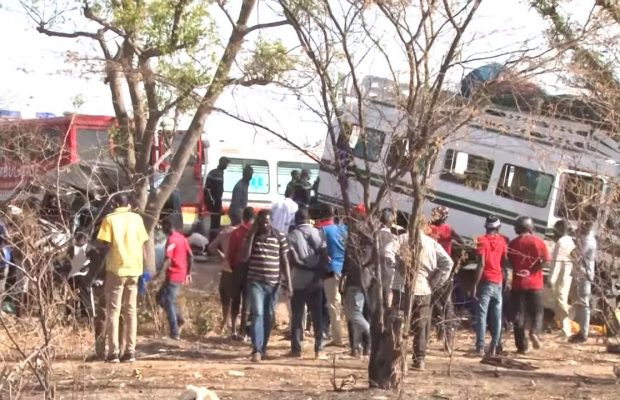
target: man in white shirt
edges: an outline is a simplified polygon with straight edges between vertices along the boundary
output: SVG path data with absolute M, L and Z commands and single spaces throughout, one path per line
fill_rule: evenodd
M 285 193 L 284 199 L 273 204 L 271 210 L 271 215 L 272 227 L 281 233 L 288 234 L 290 227 L 294 225 L 294 218 L 299 206 L 292 198 L 294 194 L 294 187 L 287 187 Z
M 574 343 L 583 343 L 587 341 L 589 331 L 590 317 L 591 287 L 595 277 L 595 268 L 597 249 L 597 243 L 594 231 L 594 224 L 591 222 L 582 222 L 579 227 L 577 248 L 578 262 L 576 263 L 573 275 L 576 282 L 576 302 L 574 303 L 575 313 L 575 321 L 579 324 L 580 330 L 577 334 L 573 335 L 569 338 L 569 342 Z
M 571 326 L 570 319 L 568 318 L 570 306 L 568 302 L 572 281 L 573 259 L 576 246 L 572 238 L 568 233 L 568 223 L 564 220 L 558 220 L 554 226 L 554 233 L 557 238 L 557 241 L 554 247 L 552 257 L 552 267 L 551 276 L 549 280 L 549 287 L 552 288 L 555 300 L 555 307 L 556 319 L 562 322 L 562 330 L 567 337 L 571 335 Z

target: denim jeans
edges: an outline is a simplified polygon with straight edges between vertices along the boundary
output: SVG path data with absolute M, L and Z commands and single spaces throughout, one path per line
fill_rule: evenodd
M 350 344 L 351 349 L 361 349 L 364 336 L 369 336 L 370 332 L 370 326 L 368 321 L 364 316 L 364 308 L 366 300 L 365 295 L 361 288 L 352 286 L 346 288 L 345 297 L 345 308 L 347 320 L 353 330 L 350 336 L 351 343 Z
M 322 341 L 323 331 L 322 327 L 323 321 L 323 287 L 317 287 L 310 289 L 294 289 L 291 301 L 292 316 L 291 321 L 292 328 L 291 333 L 291 350 L 296 353 L 301 352 L 301 343 L 303 335 L 303 329 L 304 309 L 307 304 L 312 318 L 313 329 L 315 341 L 314 348 L 315 353 L 322 350 Z
M 591 282 L 584 278 L 576 280 L 576 300 L 574 304 L 575 310 L 575 321 L 580 325 L 580 334 L 587 338 L 588 336 L 590 320 L 590 310 L 591 288 Z
M 481 282 L 477 289 L 476 326 L 476 351 L 484 350 L 485 337 L 487 326 L 487 316 L 492 338 L 491 343 L 491 347 L 497 349 L 500 343 L 501 336 L 502 314 L 502 302 L 503 292 L 501 283 Z
M 158 304 L 163 307 L 167 314 L 171 337 L 175 337 L 179 336 L 179 322 L 182 318 L 177 310 L 176 304 L 178 295 L 182 284 L 166 281 L 158 294 Z
M 275 306 L 277 301 L 278 285 L 272 286 L 262 282 L 252 281 L 248 281 L 246 292 L 248 296 L 252 326 L 251 327 L 252 353 L 260 353 L 264 356 L 266 353 L 267 346 L 272 328 L 274 315 Z

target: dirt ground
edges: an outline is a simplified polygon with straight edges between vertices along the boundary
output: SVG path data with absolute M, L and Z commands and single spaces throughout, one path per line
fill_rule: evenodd
M 290 345 L 278 334 L 270 346 L 272 359 L 255 365 L 249 362 L 249 346 L 212 336 L 197 342 L 182 341 L 174 342 L 164 339 L 142 337 L 138 346 L 139 360 L 131 365 L 123 364 L 87 363 L 81 360 L 71 359 L 59 361 L 55 366 L 58 392 L 60 399 L 176 399 L 188 384 L 207 387 L 215 391 L 221 399 L 377 399 L 390 399 L 399 397 L 395 393 L 368 390 L 366 361 L 352 359 L 336 348 L 328 348 L 330 360 L 314 360 L 309 350 L 300 361 L 283 357 Z M 594 342 L 586 345 L 570 346 L 550 336 L 546 338 L 544 349 L 516 358 L 540 367 L 535 371 L 514 371 L 480 364 L 479 359 L 467 357 L 466 353 L 474 336 L 463 332 L 459 335 L 457 349 L 453 359 L 452 376 L 448 376 L 449 359 L 434 342 L 427 360 L 427 370 L 423 372 L 408 371 L 403 398 L 436 399 L 551 399 L 619 399 L 620 392 L 611 369 L 614 363 L 620 363 L 620 357 L 605 353 L 602 344 Z M 341 392 L 335 392 L 330 381 L 335 374 L 338 385 L 343 379 L 352 382 Z M 33 392 L 24 398 L 41 398 Z M 306 339 L 306 346 L 311 350 L 311 340 Z
M 85 329 L 66 328 L 60 337 L 54 369 L 59 399 L 177 399 L 188 384 L 210 388 L 222 399 L 264 400 L 271 399 L 373 399 L 377 400 L 398 398 L 398 393 L 368 390 L 367 361 L 349 358 L 346 350 L 327 346 L 328 360 L 313 360 L 312 337 L 305 340 L 306 351 L 302 359 L 285 358 L 290 345 L 277 331 L 270 343 L 270 359 L 254 365 L 249 359 L 250 349 L 248 344 L 235 342 L 211 332 L 175 342 L 151 331 L 144 325 L 138 340 L 138 361 L 133 364 L 110 364 L 82 361 L 91 351 L 92 335 Z M 511 352 L 510 357 L 529 362 L 539 369 L 532 371 L 511 370 L 481 364 L 479 359 L 466 355 L 473 345 L 473 333 L 463 330 L 458 333 L 452 363 L 452 374 L 448 374 L 450 359 L 437 342 L 431 343 L 425 372 L 407 371 L 403 399 L 620 399 L 620 388 L 612 371 L 613 365 L 620 364 L 620 356 L 606 353 L 602 337 L 583 345 L 570 345 L 556 334 L 544 335 L 544 348 L 521 357 Z M 0 335 L 0 359 L 8 365 L 12 349 L 5 336 Z M 43 397 L 34 386 L 29 386 L 22 399 L 38 399 Z M 347 381 L 343 391 L 335 391 L 331 381 L 334 377 L 337 384 Z M 514 350 L 512 339 L 507 337 L 506 350 Z M 195 293 L 209 285 L 194 284 Z M 207 270 L 202 270 L 202 282 L 212 281 L 204 277 Z M 204 323 L 212 327 L 214 317 Z M 217 275 L 209 266 L 209 274 Z

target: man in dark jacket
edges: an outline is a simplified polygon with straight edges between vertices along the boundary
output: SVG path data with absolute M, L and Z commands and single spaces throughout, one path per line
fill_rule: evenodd
M 209 240 L 212 241 L 217 236 L 220 226 L 222 210 L 222 200 L 224 189 L 224 172 L 229 163 L 229 159 L 226 157 L 220 157 L 218 167 L 210 171 L 207 176 L 204 191 L 204 199 L 206 207 L 210 214 L 210 227 Z
M 288 234 L 290 250 L 291 277 L 293 289 L 291 301 L 292 316 L 291 327 L 291 356 L 296 357 L 301 357 L 301 343 L 303 332 L 302 324 L 304 313 L 304 306 L 307 305 L 312 317 L 315 340 L 315 358 L 321 358 L 322 345 L 323 295 L 323 281 L 324 269 L 327 259 L 326 243 L 321 236 L 320 231 L 311 225 L 307 206 L 300 208 L 295 215 L 295 229 Z

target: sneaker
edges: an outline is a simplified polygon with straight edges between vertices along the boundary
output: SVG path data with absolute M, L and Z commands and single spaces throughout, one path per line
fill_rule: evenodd
M 354 348 L 353 350 L 352 348 L 349 354 L 349 355 L 354 358 L 360 358 L 361 356 L 361 350 L 358 348 Z
M 538 335 L 534 333 L 530 333 L 529 337 L 532 342 L 533 348 L 537 350 L 541 349 L 542 345 L 542 343 Z
M 320 351 L 316 352 L 315 353 L 315 360 L 326 360 L 328 359 L 326 354 L 324 352 Z
M 575 334 L 569 337 L 568 342 L 571 343 L 578 344 L 587 342 L 587 338 L 583 335 L 580 333 L 576 334 Z
M 102 354 L 98 354 L 94 353 L 96 354 L 91 354 L 85 358 L 85 362 L 91 362 L 102 361 L 106 360 L 105 356 Z
M 523 349 L 517 349 L 517 354 L 522 355 L 524 355 L 528 353 L 530 351 L 526 348 L 521 348 Z
M 425 369 L 425 361 L 422 359 L 418 359 L 420 360 L 415 360 L 413 363 L 413 369 L 419 371 L 424 371 Z
M 181 340 L 180 335 L 172 335 L 170 338 L 173 340 L 177 341 Z
M 119 355 L 117 354 L 109 354 L 105 360 L 105 362 L 110 363 L 118 363 L 120 362 Z
M 288 358 L 301 358 L 302 355 L 300 351 L 291 351 L 285 356 Z
M 254 352 L 251 357 L 251 361 L 255 363 L 260 363 L 262 359 L 261 354 L 258 352 Z
M 123 356 L 121 357 L 120 362 L 127 363 L 132 363 L 136 361 L 135 354 L 135 352 L 125 352 Z
M 474 348 L 476 349 L 469 350 L 465 355 L 469 357 L 483 357 L 485 356 L 485 352 L 484 349 Z

